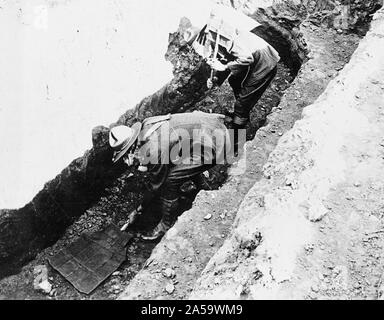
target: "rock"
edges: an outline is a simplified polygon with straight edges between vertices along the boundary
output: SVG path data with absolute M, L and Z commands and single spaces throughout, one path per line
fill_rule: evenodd
M 212 218 L 212 214 L 207 214 L 204 218 L 204 220 L 210 220 Z
M 312 253 L 314 249 L 314 245 L 313 244 L 309 244 L 304 247 L 306 248 L 304 248 L 307 254 L 311 254 Z
M 45 294 L 49 294 L 52 290 L 52 286 L 49 281 L 48 276 L 48 270 L 46 266 L 44 265 L 39 265 L 34 268 L 33 272 L 35 279 L 34 277 L 33 285 L 35 290 L 42 292 Z
M 384 301 L 384 285 L 382 286 L 378 289 L 378 300 Z
M 310 299 L 315 300 L 317 299 L 317 295 L 313 292 L 312 291 L 309 295 Z
M 318 222 L 320 221 L 327 215 L 328 211 L 324 206 L 320 200 L 316 199 L 311 199 L 310 206 L 307 201 L 307 205 L 306 207 L 304 203 L 299 205 L 302 206 L 307 209 L 307 211 L 308 217 L 311 222 Z M 320 228 L 320 232 L 324 232 L 324 229 Z
M 169 268 L 168 268 L 164 270 L 162 274 L 163 274 L 164 277 L 169 278 L 174 278 L 176 275 L 175 271 L 173 269 Z
M 120 285 L 116 285 L 118 284 L 114 285 L 111 287 L 111 288 L 113 292 L 117 292 L 121 291 L 121 289 Z
M 315 285 L 314 284 L 311 288 L 312 291 L 316 293 L 318 293 L 319 292 L 319 288 Z
M 293 173 L 288 174 L 285 178 L 285 184 L 286 186 L 290 186 L 294 187 L 296 184 L 295 174 Z
M 344 268 L 344 266 L 336 266 L 333 270 L 334 275 L 336 275 L 336 276 L 343 272 Z
M 174 292 L 175 288 L 174 284 L 173 283 L 169 283 L 165 288 L 165 289 L 168 294 L 172 294 Z

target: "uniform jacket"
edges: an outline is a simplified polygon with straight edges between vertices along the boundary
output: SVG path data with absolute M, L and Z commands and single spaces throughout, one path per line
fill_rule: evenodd
M 227 65 L 233 76 L 243 73 L 246 68 L 251 67 L 252 69 L 253 78 L 262 79 L 271 71 L 275 68 L 280 59 L 278 52 L 269 44 L 261 38 L 250 32 L 238 32 L 233 39 L 232 44 L 227 50 L 229 55 L 233 56 L 232 61 L 228 62 Z M 223 56 L 227 53 L 223 52 Z
M 138 138 L 139 156 L 141 165 L 147 166 L 149 172 L 151 176 L 151 186 L 153 191 L 157 191 L 167 178 L 169 171 L 176 166 L 182 167 L 187 174 L 190 171 L 192 175 L 195 168 L 207 163 L 216 163 L 216 159 L 224 162 L 225 151 L 229 151 L 230 147 L 229 142 L 230 140 L 228 131 L 224 124 L 224 115 L 212 114 L 194 111 L 196 112 L 153 117 L 144 120 L 142 130 Z M 204 154 L 209 158 L 204 161 L 203 158 Z
M 226 64 L 229 70 L 224 72 L 216 72 L 219 79 L 219 86 L 226 78 L 230 74 L 233 79 L 239 79 L 240 82 L 244 81 L 247 76 L 252 73 L 252 79 L 256 82 L 262 79 L 275 68 L 280 59 L 278 52 L 269 44 L 264 40 L 256 35 L 248 31 L 234 30 L 230 35 L 220 36 L 218 50 L 218 58 L 222 63 Z M 204 27 L 196 41 L 202 45 L 211 48 L 204 53 L 210 56 L 214 50 L 217 34 L 215 31 L 208 31 L 208 38 L 203 35 L 207 27 Z

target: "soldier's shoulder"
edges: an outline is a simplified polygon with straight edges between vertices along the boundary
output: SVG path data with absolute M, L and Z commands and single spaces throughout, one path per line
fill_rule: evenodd
M 157 123 L 162 121 L 166 121 L 170 119 L 172 115 L 168 114 L 166 115 L 155 116 L 144 119 L 143 124 L 143 126 Z

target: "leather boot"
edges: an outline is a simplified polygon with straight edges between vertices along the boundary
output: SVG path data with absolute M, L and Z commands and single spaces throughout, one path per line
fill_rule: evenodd
M 154 241 L 161 238 L 171 227 L 175 221 L 179 202 L 179 198 L 173 199 L 171 200 L 163 198 L 160 198 L 161 202 L 161 208 L 163 216 L 161 220 L 155 228 L 150 232 L 146 234 L 141 236 L 143 240 L 150 241 Z

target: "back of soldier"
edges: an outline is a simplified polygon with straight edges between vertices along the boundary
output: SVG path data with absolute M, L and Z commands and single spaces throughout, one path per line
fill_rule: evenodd
M 206 113 L 198 111 L 195 111 L 191 113 L 184 113 L 172 114 L 170 120 L 170 127 L 175 130 L 181 128 L 188 130 L 191 130 L 195 129 L 200 130 L 209 130 L 213 131 L 219 129 L 225 130 L 226 128 L 224 124 L 224 116 L 219 114 L 214 114 Z

